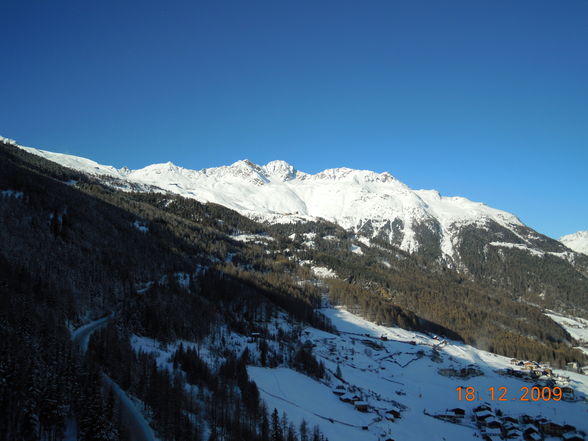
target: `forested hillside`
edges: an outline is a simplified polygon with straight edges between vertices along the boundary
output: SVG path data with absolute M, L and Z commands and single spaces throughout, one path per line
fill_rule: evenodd
M 245 261 L 246 247 L 211 226 L 187 220 L 99 184 L 85 177 L 6 145 L 0 151 L 0 291 L 0 415 L 0 440 L 61 439 L 65 431 L 75 427 L 81 440 L 106 440 L 127 439 L 127 429 L 118 415 L 115 400 L 102 383 L 101 372 L 105 372 L 149 407 L 156 432 L 162 441 L 209 438 L 265 440 L 287 421 L 280 414 L 278 427 L 260 401 L 253 384 L 248 381 L 244 365 L 255 361 L 223 342 L 217 366 L 202 365 L 201 372 L 194 371 L 198 355 L 192 351 L 177 351 L 178 372 L 186 371 L 187 376 L 173 376 L 155 367 L 153 357 L 131 351 L 128 338 L 132 332 L 170 342 L 179 338 L 211 345 L 223 332 L 263 330 L 263 319 L 285 310 L 293 322 L 304 321 L 322 329 L 329 326 L 325 318 L 313 312 L 320 299 L 317 290 L 302 289 L 293 283 L 287 270 L 264 277 L 266 261 L 250 262 L 260 269 L 255 277 L 242 277 L 237 270 L 223 271 L 227 255 Z M 116 316 L 106 330 L 95 335 L 85 356 L 71 341 L 69 330 L 114 311 Z M 283 337 L 282 348 L 264 347 L 265 358 L 254 362 L 269 365 L 295 358 L 295 348 L 287 346 Z M 198 403 L 186 392 L 185 383 L 194 384 L 206 398 Z

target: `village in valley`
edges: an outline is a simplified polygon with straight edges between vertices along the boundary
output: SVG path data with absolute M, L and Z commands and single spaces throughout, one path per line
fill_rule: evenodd
M 328 379 L 318 382 L 290 369 L 250 367 L 249 374 L 259 386 L 262 397 L 270 407 L 286 412 L 294 419 L 303 419 L 319 426 L 330 439 L 342 439 L 343 434 L 353 433 L 353 439 L 378 441 L 483 439 L 488 441 L 511 440 L 540 441 L 562 440 L 569 441 L 585 440 L 588 387 L 588 377 L 580 374 L 576 366 L 568 366 L 570 371 L 554 369 L 547 363 L 506 358 L 432 335 L 375 325 L 341 308 L 323 308 L 321 312 L 330 318 L 339 332 L 334 334 L 310 328 L 301 331 L 301 344 L 308 346 L 317 359 L 323 362 L 329 373 Z M 461 386 L 464 391 L 469 386 L 476 390 L 475 398 L 469 400 L 455 392 Z M 507 399 L 499 400 L 499 387 L 509 391 Z M 533 396 L 524 397 L 521 387 L 533 392 Z M 496 395 L 492 398 L 488 388 L 496 388 Z M 538 397 L 534 388 L 544 393 Z

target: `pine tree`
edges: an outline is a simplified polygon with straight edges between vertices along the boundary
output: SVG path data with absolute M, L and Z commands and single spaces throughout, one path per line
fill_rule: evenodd
M 312 440 L 313 441 L 322 441 L 321 438 L 322 438 L 321 435 L 320 430 L 318 425 L 315 425 L 313 429 Z
M 283 441 L 283 435 L 281 423 L 280 418 L 278 412 L 275 407 L 271 417 L 271 441 Z
M 300 434 L 300 441 L 309 441 L 308 432 L 308 427 L 307 422 L 303 419 L 300 425 L 300 430 L 299 428 Z
M 260 430 L 260 437 L 262 441 L 269 441 L 270 437 L 270 430 L 269 423 L 267 415 L 267 412 L 264 405 L 262 407 L 262 418 Z
M 286 441 L 298 441 L 296 434 L 296 431 L 294 426 L 291 422 L 288 426 L 287 432 Z

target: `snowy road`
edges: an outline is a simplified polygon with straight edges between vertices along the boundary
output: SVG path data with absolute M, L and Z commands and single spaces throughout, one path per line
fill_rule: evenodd
M 104 374 L 103 378 L 106 384 L 110 385 L 120 404 L 121 417 L 126 423 L 131 441 L 158 441 L 148 423 L 140 411 L 136 407 L 132 400 L 128 396 L 111 378 Z
M 114 315 L 114 312 L 112 314 L 84 325 L 72 332 L 71 338 L 73 342 L 79 345 L 84 353 L 87 349 L 90 335 L 96 330 L 105 325 Z
M 120 405 L 121 416 L 129 431 L 129 436 L 131 441 L 158 441 L 148 423 L 142 414 L 136 407 L 132 400 L 128 396 L 109 376 L 103 373 L 103 381 L 110 386 L 117 397 Z M 107 316 L 89 323 L 73 331 L 71 337 L 73 342 L 79 345 L 83 352 L 87 350 L 89 339 L 92 333 L 97 330 L 106 325 L 110 319 L 114 317 L 114 313 Z

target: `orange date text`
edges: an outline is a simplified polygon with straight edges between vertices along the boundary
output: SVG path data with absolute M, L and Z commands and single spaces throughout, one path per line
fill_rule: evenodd
M 471 386 L 467 387 L 460 386 L 456 388 L 458 400 L 473 401 L 483 400 L 498 401 L 561 401 L 562 397 L 562 389 L 559 387 L 530 387 L 524 386 L 516 391 L 512 391 L 505 387 L 491 387 L 481 390 Z

